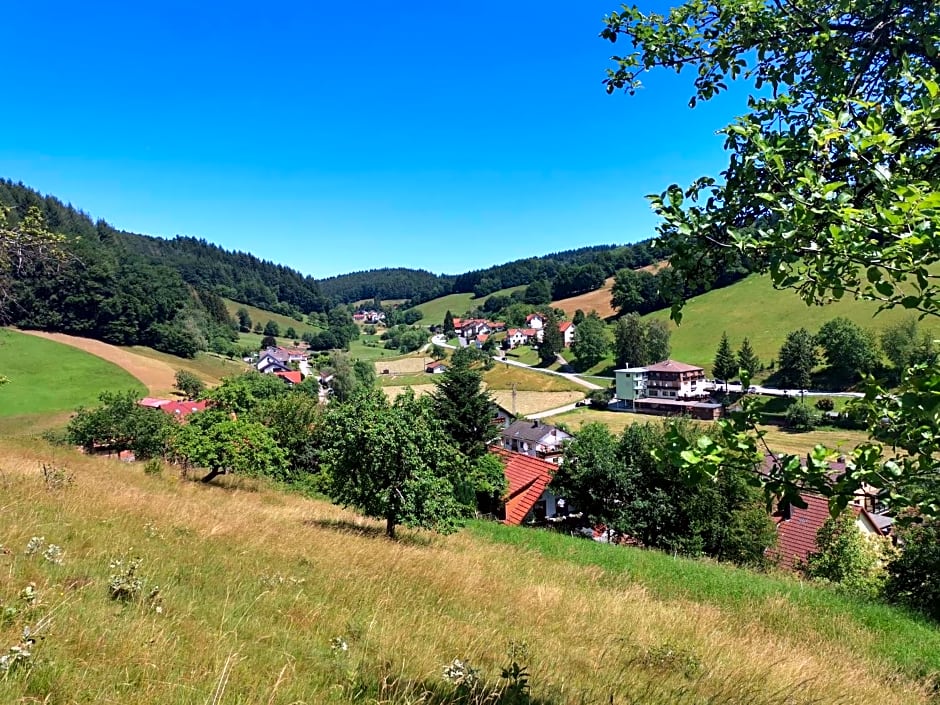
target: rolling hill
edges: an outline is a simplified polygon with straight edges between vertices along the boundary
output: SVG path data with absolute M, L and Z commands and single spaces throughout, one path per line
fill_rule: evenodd
M 774 289 L 768 276 L 753 275 L 737 283 L 690 299 L 685 308 L 680 327 L 670 322 L 673 358 L 710 369 L 723 331 L 727 332 L 733 349 L 737 349 L 744 337 L 748 337 L 758 357 L 765 362 L 775 358 L 788 333 L 803 326 L 813 334 L 828 320 L 841 316 L 876 332 L 893 322 L 912 316 L 910 312 L 897 309 L 883 312 L 874 317 L 878 307 L 877 302 L 845 300 L 826 306 L 809 307 L 792 291 Z M 651 313 L 647 317 L 668 321 L 670 312 L 665 310 Z M 940 325 L 923 322 L 924 328 L 940 333 Z
M 460 316 L 468 310 L 475 307 L 482 306 L 489 297 L 497 295 L 509 295 L 524 288 L 524 286 L 517 286 L 499 290 L 478 299 L 473 293 L 463 293 L 451 294 L 428 301 L 415 307 L 418 310 L 422 312 L 423 316 L 421 323 L 425 325 L 434 325 L 443 323 L 444 317 L 449 309 L 454 316 Z

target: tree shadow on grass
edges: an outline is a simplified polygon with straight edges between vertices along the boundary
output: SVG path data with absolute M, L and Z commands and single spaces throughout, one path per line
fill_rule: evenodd
M 372 539 L 387 539 L 384 526 L 379 524 L 369 524 L 343 519 L 313 518 L 302 521 L 304 525 L 332 531 L 343 534 L 352 535 Z M 421 546 L 429 546 L 434 542 L 430 536 L 411 532 L 403 532 L 398 526 L 397 535 L 393 541 L 404 545 Z

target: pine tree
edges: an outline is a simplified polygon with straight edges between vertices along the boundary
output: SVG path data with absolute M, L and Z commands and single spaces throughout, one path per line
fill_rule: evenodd
M 725 387 L 727 391 L 728 380 L 737 374 L 738 368 L 737 362 L 731 348 L 726 332 L 723 332 L 722 337 L 717 350 L 713 368 L 713 374 L 716 379 L 720 379 L 725 381 Z
M 450 310 L 447 310 L 444 317 L 443 324 L 443 328 L 445 336 L 452 337 L 455 333 L 455 329 L 453 320 L 453 316 Z
M 739 368 L 746 371 L 752 376 L 760 369 L 760 360 L 756 355 L 749 341 L 749 338 L 745 337 L 742 342 L 741 346 L 737 353 L 737 363 Z
M 553 313 L 549 313 L 545 318 L 542 341 L 539 344 L 539 355 L 540 361 L 544 364 L 552 364 L 556 359 L 558 354 L 564 347 L 564 338 L 558 326 L 558 321 Z
M 462 453 L 472 460 L 485 454 L 487 445 L 494 439 L 496 428 L 493 424 L 492 398 L 483 385 L 482 375 L 471 355 L 459 351 L 452 357 L 449 369 L 443 374 L 432 396 L 436 416 Z

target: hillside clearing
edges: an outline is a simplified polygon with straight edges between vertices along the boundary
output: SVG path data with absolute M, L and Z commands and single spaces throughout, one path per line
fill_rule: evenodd
M 618 312 L 611 306 L 611 292 L 615 277 L 610 277 L 605 280 L 603 287 L 593 291 L 573 297 L 552 301 L 551 306 L 557 308 L 561 308 L 569 319 L 573 318 L 575 312 L 580 309 L 583 313 L 588 314 L 594 309 L 603 320 L 612 317 Z
M 447 311 L 451 311 L 453 316 L 460 317 L 468 310 L 472 308 L 482 306 L 489 297 L 496 295 L 507 296 L 518 290 L 523 290 L 525 286 L 518 286 L 500 290 L 486 296 L 477 298 L 471 293 L 450 294 L 418 305 L 413 307 L 422 312 L 423 317 L 420 323 L 424 325 L 431 325 L 442 324 Z
M 309 325 L 306 320 L 298 321 L 288 316 L 264 310 L 250 305 L 244 304 L 228 299 L 223 299 L 229 315 L 237 322 L 237 312 L 239 308 L 243 308 L 248 312 L 253 327 L 259 323 L 263 326 L 269 321 L 273 321 L 278 324 L 282 337 L 289 327 L 293 327 L 297 333 L 299 337 L 306 333 L 315 333 L 322 329 Z M 286 336 L 283 342 L 287 342 Z
M 775 703 L 927 703 L 929 697 L 915 676 L 940 670 L 939 631 L 890 608 L 860 604 L 813 586 L 651 552 L 603 546 L 537 531 L 482 524 L 448 538 L 404 530 L 400 542 L 387 542 L 376 524 L 327 504 L 281 493 L 250 481 L 226 478 L 217 486 L 181 480 L 173 472 L 148 477 L 139 466 L 59 451 L 58 465 L 76 478 L 70 487 L 47 492 L 37 466 L 50 452 L 44 447 L 0 441 L 5 473 L 0 541 L 12 551 L 0 557 L 6 579 L 0 587 L 0 603 L 15 604 L 23 587 L 34 582 L 38 597 L 31 624 L 42 624 L 34 650 L 35 667 L 0 680 L 1 702 L 119 702 L 127 704 L 380 702 L 389 705 L 453 702 L 453 689 L 440 678 L 441 669 L 458 657 L 471 663 L 490 684 L 496 681 L 510 643 L 526 645 L 518 659 L 531 676 L 533 702 L 543 705 L 702 702 L 756 705 Z M 159 584 L 159 601 L 119 604 L 107 597 L 115 559 L 138 556 L 145 592 Z M 33 535 L 63 548 L 62 566 L 22 552 Z M 16 644 L 25 618 L 17 614 L 0 628 L 2 644 Z
M 176 369 L 165 361 L 137 354 L 129 349 L 108 344 L 101 341 L 58 333 L 51 333 L 39 331 L 21 331 L 26 334 L 54 341 L 86 352 L 120 367 L 146 386 L 148 393 L 155 395 L 171 394 L 174 390 Z M 116 388 L 112 385 L 109 389 Z
M 102 391 L 131 389 L 144 393 L 144 385 L 112 361 L 108 361 L 44 334 L 36 335 L 4 328 L 0 330 L 0 374 L 9 379 L 9 383 L 0 385 L 0 417 L 16 417 L 24 426 L 33 427 L 42 420 L 34 415 L 73 411 L 80 406 L 94 405 Z M 13 430 L 0 427 L 0 435 Z

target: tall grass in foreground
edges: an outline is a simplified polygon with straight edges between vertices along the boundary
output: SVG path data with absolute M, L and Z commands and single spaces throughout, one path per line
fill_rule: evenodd
M 657 566 L 650 553 L 599 551 L 593 544 L 481 524 L 450 538 L 410 532 L 397 544 L 381 538 L 381 528 L 331 506 L 239 480 L 211 487 L 181 480 L 171 471 L 145 474 L 141 466 L 59 453 L 57 464 L 72 480 L 51 482 L 39 470 L 48 449 L 19 441 L 0 441 L 0 657 L 22 641 L 24 625 L 33 629 L 29 662 L 0 675 L 0 702 L 85 703 L 475 703 L 516 701 L 556 705 L 582 703 L 927 703 L 930 697 L 911 663 L 936 659 L 937 632 L 898 613 L 876 620 L 858 616 L 828 594 L 800 603 L 782 585 L 751 574 L 704 565 L 695 585 L 685 585 L 698 571 L 693 563 L 669 576 L 664 563 L 655 582 L 639 565 Z M 908 661 L 872 648 L 882 629 L 903 629 L 914 641 Z M 512 680 L 500 678 L 510 644 L 531 685 L 531 693 L 511 691 Z M 479 671 L 479 685 L 470 689 L 443 678 L 455 658 Z M 132 595 L 114 600 L 114 581 L 130 585 Z M 59 563 L 44 557 L 49 543 L 60 547 Z M 32 538 L 42 538 L 44 549 L 26 553 Z M 129 577 L 128 566 L 139 557 L 139 565 Z

